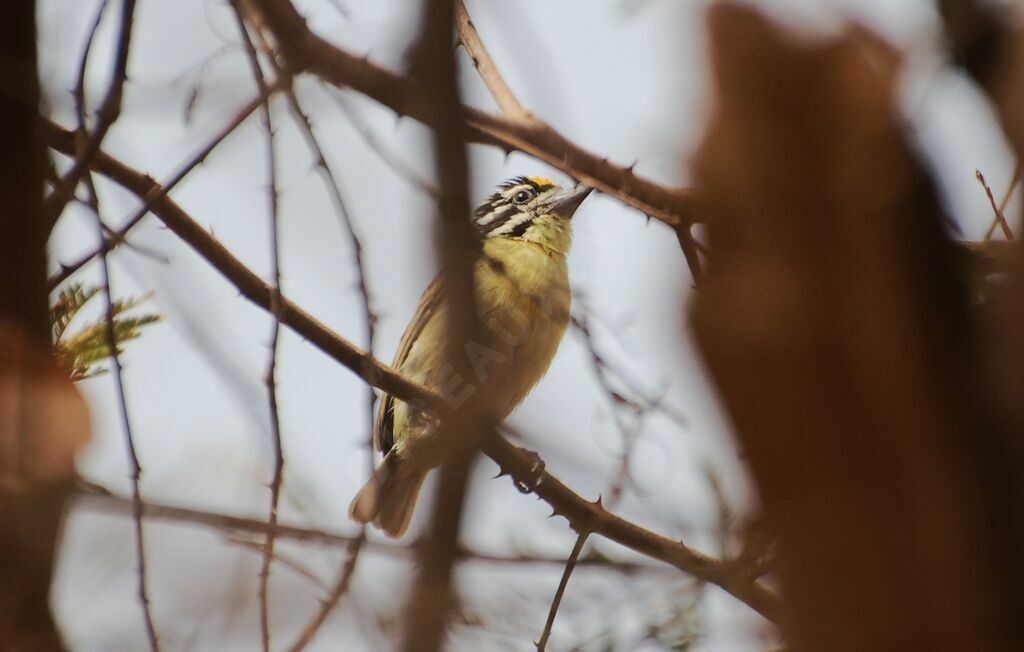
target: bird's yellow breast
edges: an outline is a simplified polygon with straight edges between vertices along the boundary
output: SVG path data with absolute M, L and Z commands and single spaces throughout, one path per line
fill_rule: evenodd
M 558 249 L 527 239 L 492 238 L 484 241 L 482 254 L 475 268 L 476 305 L 479 318 L 477 339 L 468 342 L 455 354 L 468 356 L 470 378 L 456 377 L 444 344 L 447 310 L 443 303 L 429 317 L 404 360 L 398 364 L 400 372 L 439 390 L 457 407 L 471 401 L 479 409 L 500 421 L 519 404 L 547 371 L 569 322 L 571 297 L 569 288 L 565 248 Z M 420 449 L 414 455 L 441 459 L 444 443 L 435 437 L 419 437 L 418 428 L 410 427 L 411 412 L 405 403 L 395 400 L 393 430 L 395 444 L 403 454 L 410 447 Z

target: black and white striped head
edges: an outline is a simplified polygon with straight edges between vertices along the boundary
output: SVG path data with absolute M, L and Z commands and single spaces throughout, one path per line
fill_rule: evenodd
M 530 231 L 554 228 L 565 228 L 578 207 L 593 189 L 582 185 L 566 190 L 555 184 L 549 178 L 536 177 L 517 177 L 505 182 L 475 211 L 474 223 L 481 238 L 537 239 L 538 233 Z

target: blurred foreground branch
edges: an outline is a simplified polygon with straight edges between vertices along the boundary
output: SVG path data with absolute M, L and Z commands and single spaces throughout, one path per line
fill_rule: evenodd
M 876 36 L 856 28 L 824 44 L 798 41 L 752 10 L 721 4 L 711 12 L 711 46 L 717 109 L 697 159 L 697 177 L 708 212 L 709 267 L 690 314 L 704 356 L 749 458 L 770 533 L 778 542 L 778 571 L 785 599 L 782 621 L 788 649 L 805 651 L 988 650 L 1022 649 L 1014 603 L 1021 587 L 1002 580 L 1021 563 L 1000 541 L 1022 512 L 1006 478 L 1022 471 L 1019 431 L 1006 441 L 986 413 L 987 376 L 973 321 L 969 275 L 947 233 L 935 188 L 906 142 L 892 98 L 900 57 Z M 1013 256 L 1016 244 L 991 242 L 980 248 L 988 257 Z
M 420 34 L 414 48 L 415 69 L 420 79 L 435 92 L 437 114 L 432 116 L 434 157 L 440 194 L 435 240 L 439 267 L 446 272 L 441 291 L 446 313 L 445 325 L 444 358 L 452 362 L 454 377 L 471 378 L 472 367 L 468 357 L 461 354 L 465 343 L 480 341 L 479 315 L 476 303 L 475 276 L 479 242 L 471 223 L 468 193 L 469 169 L 465 145 L 461 139 L 460 102 L 454 52 L 451 46 L 454 36 L 455 0 L 426 0 L 423 4 Z M 417 559 L 418 570 L 406 607 L 403 649 L 407 652 L 435 652 L 443 650 L 448 621 L 456 603 L 453 575 L 471 468 L 477 456 L 478 440 L 493 424 L 475 402 L 469 401 L 444 420 L 445 459 L 440 468 L 428 529 Z
M 52 360 L 46 280 L 46 241 L 50 231 L 42 216 L 44 146 L 39 129 L 39 87 L 36 42 L 35 2 L 27 1 L 6 6 L 0 26 L 0 121 L 4 145 L 0 150 L 0 199 L 3 209 L 3 233 L 0 239 L 0 646 L 16 652 L 47 652 L 65 649 L 50 611 L 49 596 L 54 557 L 64 505 L 73 489 L 74 453 L 89 437 L 89 416 L 84 403 L 65 372 Z
M 266 535 L 270 528 L 270 523 L 259 519 L 165 504 L 146 500 L 143 504 L 143 517 L 147 519 L 194 525 L 220 531 L 233 540 L 238 534 Z M 359 532 L 348 534 L 329 530 L 299 526 L 279 522 L 275 527 L 279 539 L 346 547 L 361 539 Z M 77 496 L 84 506 L 100 511 L 131 515 L 132 499 L 114 493 L 102 486 L 85 482 L 80 484 Z M 497 555 L 461 547 L 456 550 L 457 559 L 504 566 L 529 565 L 534 564 L 560 566 L 565 564 L 564 557 L 528 555 Z M 662 572 L 663 568 L 655 565 L 625 561 L 589 552 L 577 561 L 577 566 L 599 568 L 625 573 Z M 362 544 L 367 550 L 393 556 L 410 557 L 416 553 L 417 544 L 404 545 L 385 540 L 367 538 Z M 253 539 L 254 546 L 262 552 L 262 541 Z

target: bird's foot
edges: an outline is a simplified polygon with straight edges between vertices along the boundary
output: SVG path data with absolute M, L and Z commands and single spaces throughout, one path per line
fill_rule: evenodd
M 519 450 L 530 459 L 531 467 L 523 479 L 515 478 L 513 480 L 515 485 L 518 490 L 524 494 L 534 492 L 541 484 L 543 480 L 545 472 L 545 463 L 536 452 L 521 448 Z

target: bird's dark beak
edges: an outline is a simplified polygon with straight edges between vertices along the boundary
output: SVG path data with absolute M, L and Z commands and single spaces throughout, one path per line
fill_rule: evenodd
M 553 197 L 551 205 L 551 211 L 562 217 L 567 219 L 571 218 L 581 204 L 593 190 L 593 188 L 579 183 L 575 188 L 563 191 Z

